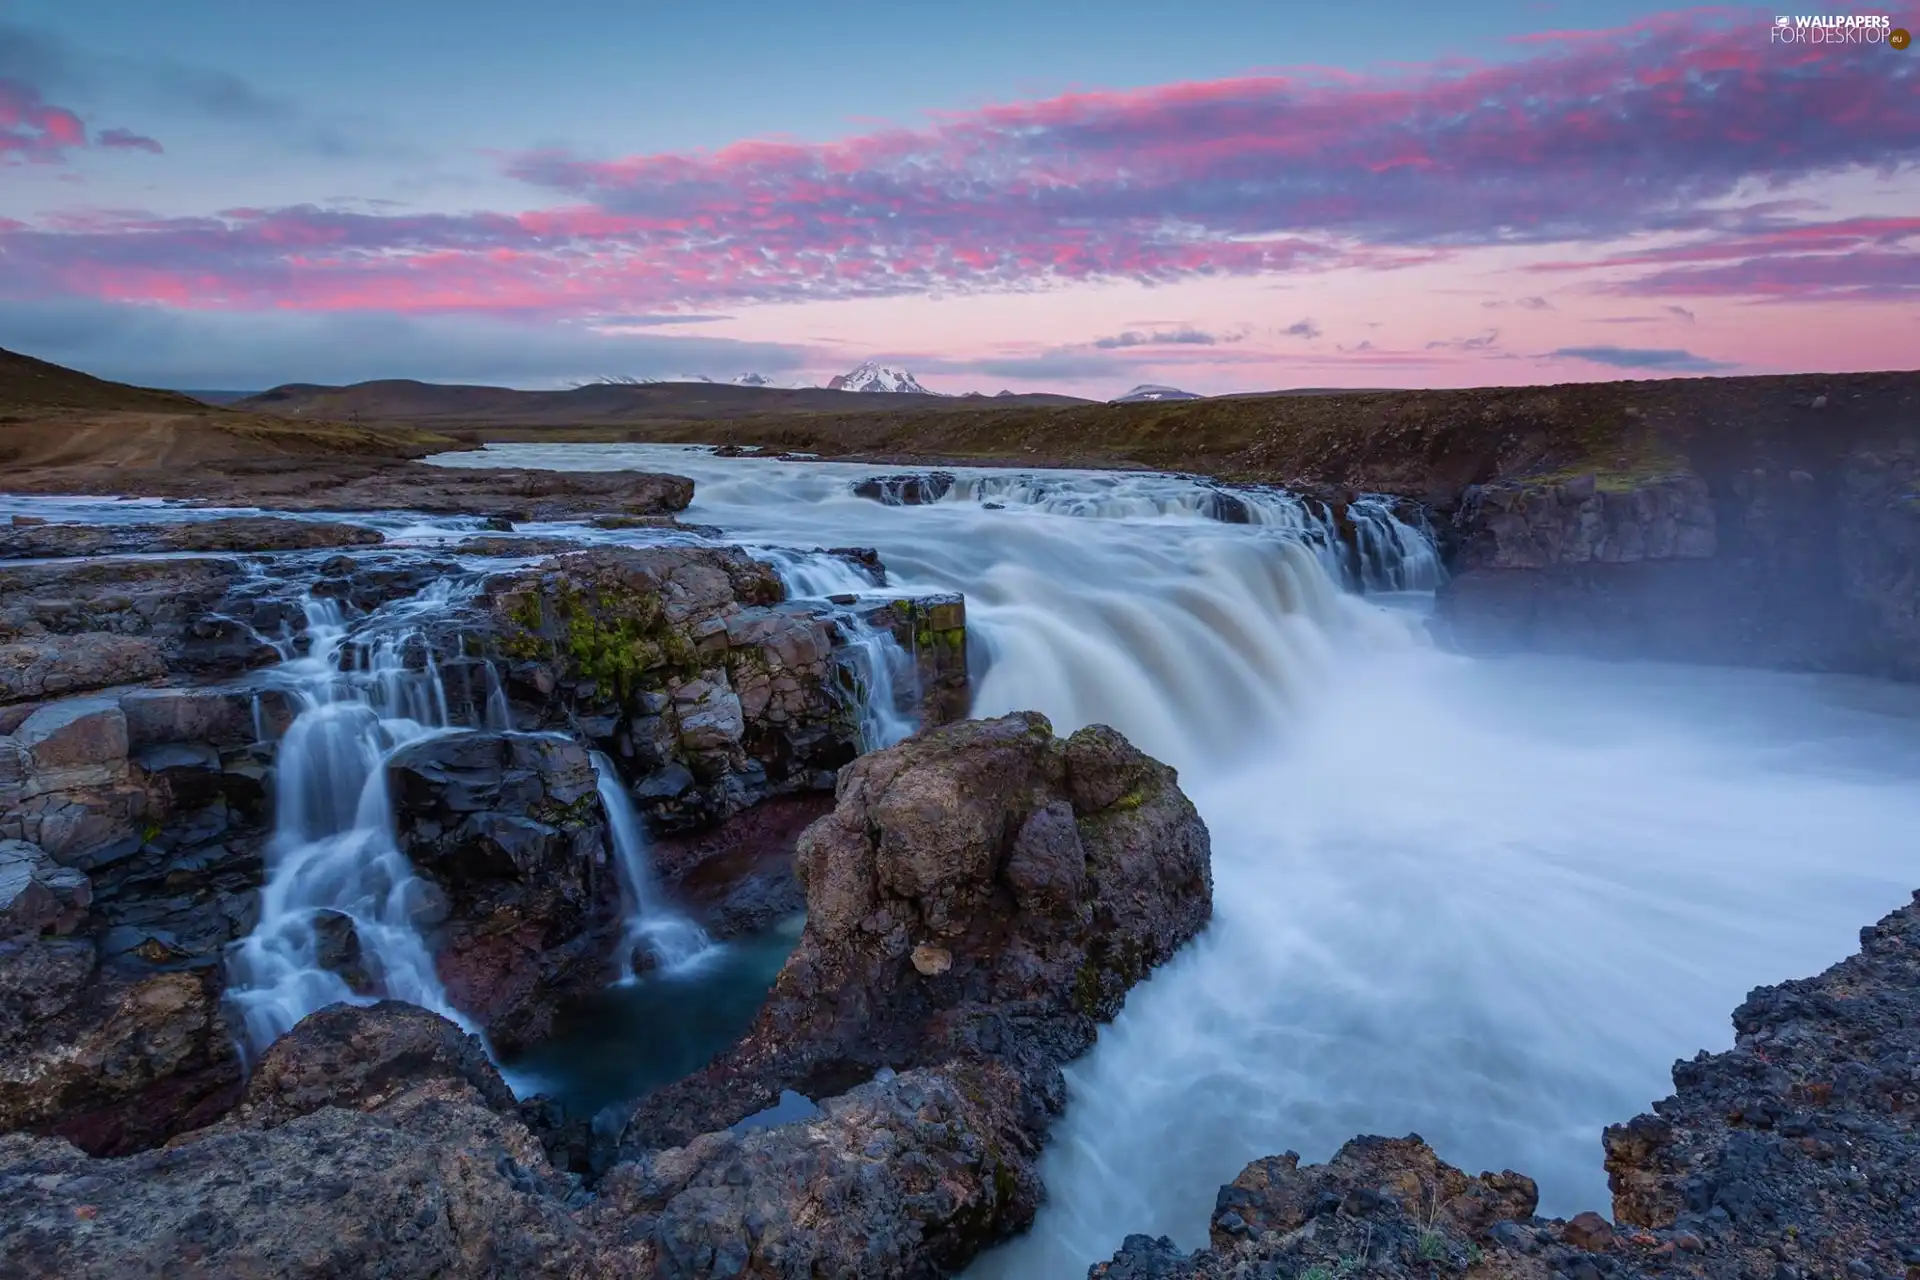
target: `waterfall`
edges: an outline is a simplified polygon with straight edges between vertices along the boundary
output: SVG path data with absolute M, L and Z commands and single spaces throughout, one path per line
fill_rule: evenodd
M 230 951 L 228 998 L 240 1016 L 248 1047 L 257 1054 L 309 1013 L 334 1002 L 370 1003 L 328 964 L 328 947 L 345 945 L 338 931 L 349 926 L 370 983 L 380 995 L 419 1004 L 467 1025 L 449 1003 L 415 919 L 430 897 L 396 842 L 385 765 L 396 749 L 451 728 L 444 686 L 431 660 L 422 671 L 409 668 L 405 651 L 420 638 L 412 619 L 446 609 L 456 589 L 443 582 L 378 614 L 349 644 L 349 626 L 337 601 L 307 598 L 307 648 L 268 674 L 293 697 L 298 711 L 277 748 L 274 776 L 274 828 L 266 847 L 266 882 L 260 893 L 258 922 Z
M 691 969 L 716 949 L 704 930 L 666 903 L 657 885 L 646 844 L 644 829 L 612 760 L 596 750 L 592 754 L 598 793 L 608 820 L 622 891 L 623 926 L 620 969 L 627 980 L 635 976 L 633 956 L 643 948 L 661 969 L 670 973 Z

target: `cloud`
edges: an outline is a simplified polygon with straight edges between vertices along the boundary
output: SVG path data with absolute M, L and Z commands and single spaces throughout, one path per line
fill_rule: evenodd
M 1481 303 L 1482 307 L 1489 309 L 1505 309 L 1509 307 L 1531 311 L 1550 311 L 1555 309 L 1552 303 L 1543 297 L 1529 296 L 1510 301 L 1502 300 L 1491 300 Z
M 188 388 L 258 389 L 290 381 L 333 383 L 396 377 L 512 385 L 552 385 L 591 380 L 611 372 L 644 376 L 694 372 L 724 377 L 750 368 L 776 375 L 815 364 L 814 353 L 799 346 L 688 336 L 600 333 L 585 325 L 558 323 L 527 324 L 482 316 L 413 317 L 371 313 L 226 315 L 158 307 L 69 300 L 51 303 L 0 302 L 0 345 L 118 380 Z
M 1602 345 L 1596 346 L 1559 348 L 1549 353 L 1550 357 L 1575 359 L 1619 368 L 1706 372 L 1736 368 L 1738 364 L 1709 359 L 1681 349 L 1638 349 Z
M 154 154 L 161 154 L 165 150 L 157 140 L 147 136 L 136 134 L 124 128 L 109 128 L 98 132 L 95 139 L 96 145 L 109 149 L 145 151 Z
M 1311 340 L 1320 337 L 1322 332 L 1317 323 L 1310 318 L 1305 318 L 1279 331 L 1285 336 L 1297 337 Z
M 1696 323 L 1696 314 L 1687 307 L 1675 304 L 1667 304 L 1662 309 L 1668 313 L 1684 320 L 1688 324 Z
M 1904 175 L 1920 160 L 1920 62 L 1861 46 L 1783 49 L 1756 42 L 1748 15 L 1709 11 L 1655 17 L 1609 33 L 1553 33 L 1496 62 L 1458 60 L 1358 74 L 1313 71 L 1061 96 L 941 115 L 919 128 L 883 128 L 833 143 L 750 141 L 713 151 L 593 159 L 555 150 L 511 156 L 507 171 L 563 202 L 534 212 L 431 215 L 293 207 L 235 210 L 200 218 L 97 217 L 83 225 L 40 224 L 0 235 L 15 294 L 172 302 L 213 308 L 590 315 L 716 309 L 755 303 L 1030 289 L 1115 278 L 1149 282 L 1346 268 L 1388 270 L 1442 259 L 1466 245 L 1610 241 L 1631 232 L 1740 233 L 1761 209 L 1777 222 L 1792 212 L 1779 201 L 1742 210 L 1731 204 L 1750 191 L 1864 167 Z M 1708 263 L 1643 264 L 1649 292 L 1832 289 L 1817 271 L 1716 280 Z M 274 105 L 197 80 L 204 107 L 246 116 Z M 1765 257 L 1806 250 L 1759 246 Z
M 1491 329 L 1481 334 L 1468 337 L 1429 341 L 1424 345 L 1427 350 L 1447 349 L 1462 351 L 1472 351 L 1485 350 L 1496 346 L 1500 331 Z
M 21 80 L 0 79 L 0 162 L 59 162 L 68 152 L 88 145 L 85 127 L 78 115 L 68 109 L 46 102 L 37 88 Z
M 1358 354 L 1375 350 L 1375 346 L 1371 340 L 1363 340 L 1357 344 L 1351 346 L 1337 345 L 1337 350 L 1344 354 Z
M 1169 330 L 1149 331 L 1129 330 L 1119 334 L 1096 339 L 1092 346 L 1105 350 L 1152 346 L 1189 345 L 1211 346 L 1240 341 L 1244 334 L 1218 334 L 1189 326 L 1182 326 Z
M 1536 272 L 1632 272 L 1594 287 L 1610 294 L 1639 296 L 1741 296 L 1761 300 L 1799 301 L 1812 299 L 1897 300 L 1920 295 L 1920 216 L 1870 216 L 1819 222 L 1784 223 L 1770 216 L 1753 220 L 1752 224 L 1672 245 L 1620 252 L 1585 261 L 1569 260 L 1534 263 L 1526 269 Z M 1684 307 L 1667 308 L 1690 321 L 1693 314 Z

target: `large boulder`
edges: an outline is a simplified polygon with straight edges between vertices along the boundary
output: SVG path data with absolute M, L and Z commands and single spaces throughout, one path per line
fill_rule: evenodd
M 556 737 L 498 733 L 464 733 L 425 738 L 398 751 L 387 765 L 398 840 L 417 871 L 441 890 L 444 903 L 432 932 L 439 968 L 454 1004 L 480 1021 L 503 1048 L 544 1035 L 562 996 L 608 976 L 610 948 L 602 930 L 618 900 L 618 879 L 609 857 L 609 834 L 590 755 L 580 744 Z
M 443 1018 L 404 1005 L 385 1003 L 366 1009 L 337 1006 L 313 1014 L 268 1051 L 236 1116 L 159 1150 L 111 1160 L 89 1159 L 64 1141 L 0 1136 L 0 1247 L 10 1275 L 112 1279 L 140 1274 L 303 1277 L 436 1275 L 503 1278 L 604 1276 L 590 1237 L 568 1214 L 569 1184 L 554 1174 L 480 1047 Z
M 1209 918 L 1211 885 L 1207 831 L 1168 768 L 1142 755 L 1111 729 L 1095 726 L 1061 742 L 1043 716 L 1026 713 L 938 728 L 857 760 L 840 775 L 837 808 L 802 835 L 797 857 L 809 915 L 803 937 L 746 1037 L 706 1069 L 649 1097 L 633 1112 L 619 1146 L 634 1161 L 730 1127 L 793 1092 L 820 1099 L 898 1071 L 938 1090 L 957 1089 L 971 1101 L 941 1139 L 972 1152 L 946 1183 L 998 1182 L 995 1195 L 916 1201 L 914 1239 L 875 1265 L 874 1275 L 923 1275 L 1026 1225 L 1039 1201 L 1031 1160 L 1065 1095 L 1059 1067 L 1091 1045 L 1098 1023 L 1115 1015 L 1128 989 L 1197 932 Z M 780 1255 L 774 1237 L 745 1232 L 728 1246 L 755 1266 L 771 1267 Z

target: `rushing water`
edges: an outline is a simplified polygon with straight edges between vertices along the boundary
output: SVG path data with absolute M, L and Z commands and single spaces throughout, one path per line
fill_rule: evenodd
M 614 764 L 602 752 L 591 753 L 599 797 L 607 817 L 615 863 L 619 871 L 623 901 L 623 942 L 617 964 L 629 982 L 635 977 L 634 955 L 645 950 L 657 967 L 672 973 L 693 969 L 714 951 L 714 944 L 704 930 L 665 900 L 657 885 L 647 850 L 643 826 Z
M 370 978 L 382 994 L 427 1007 L 457 1020 L 414 919 L 425 889 L 396 843 L 385 763 L 399 747 L 451 727 L 444 688 L 432 664 L 409 670 L 403 651 L 416 619 L 448 607 L 454 587 L 444 583 L 388 610 L 350 639 L 348 622 L 334 600 L 308 600 L 305 653 L 292 654 L 272 675 L 297 701 L 296 714 L 277 750 L 274 774 L 275 828 L 266 851 L 266 874 L 256 927 L 231 951 L 228 997 L 240 1014 L 249 1048 L 259 1052 L 307 1014 L 334 1002 L 363 1000 L 327 962 L 330 923 L 349 924 Z
M 1104 720 L 1176 766 L 1213 832 L 1216 915 L 1207 933 L 1130 996 L 1122 1015 L 1070 1074 L 1071 1102 L 1043 1161 L 1051 1199 L 1030 1235 L 977 1264 L 980 1276 L 1077 1275 L 1136 1230 L 1202 1245 L 1214 1190 L 1254 1157 L 1290 1149 L 1320 1160 L 1357 1132 L 1421 1133 L 1463 1167 L 1517 1168 L 1538 1178 L 1547 1212 L 1608 1207 L 1598 1132 L 1667 1093 L 1672 1060 L 1731 1042 L 1728 1013 L 1752 985 L 1816 971 L 1855 947 L 1857 929 L 1904 899 L 1914 877 L 1910 833 L 1920 825 L 1920 695 L 1888 684 L 1716 669 L 1540 660 L 1472 661 L 1433 650 L 1417 607 L 1438 574 L 1418 533 L 1361 506 L 1362 564 L 1343 564 L 1298 503 L 1263 497 L 1248 524 L 1222 523 L 1207 487 L 1168 477 L 967 472 L 942 502 L 898 508 L 852 496 L 851 482 L 884 469 L 737 459 L 651 446 L 527 446 L 443 457 L 444 464 L 676 470 L 699 483 L 690 517 L 764 546 L 875 546 L 900 589 L 966 592 L 980 715 L 1036 707 L 1062 731 Z

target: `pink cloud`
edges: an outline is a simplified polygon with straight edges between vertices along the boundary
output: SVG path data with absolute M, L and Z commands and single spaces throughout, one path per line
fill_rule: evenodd
M 1771 47 L 1765 18 L 1699 10 L 1653 18 L 1610 32 L 1558 32 L 1525 42 L 1523 56 L 1503 62 L 1452 61 L 1366 73 L 1295 72 L 1122 91 L 1093 91 L 934 116 L 923 128 L 883 128 L 830 144 L 750 139 L 716 151 L 591 159 L 553 151 L 509 157 L 510 174 L 563 196 L 562 206 L 519 214 L 371 214 L 298 206 L 175 219 L 123 213 L 0 231 L 17 294 L 175 301 L 206 308 L 497 312 L 585 317 L 649 309 L 1030 289 L 1119 278 L 1146 282 L 1421 265 L 1474 246 L 1560 242 L 1603 244 L 1635 232 L 1711 232 L 1726 264 L 1829 253 L 1784 223 L 1784 211 L 1726 207 L 1746 189 L 1862 169 L 1908 174 L 1920 159 L 1920 63 L 1876 47 Z M 1659 268 L 1679 294 L 1683 276 L 1717 289 L 1697 256 L 1599 265 Z M 1830 233 L 1902 258 L 1906 238 L 1858 230 Z
M 46 102 L 38 88 L 15 79 L 0 78 L 0 163 L 57 163 L 65 160 L 70 152 L 89 146 L 88 132 L 81 118 L 71 110 Z M 100 131 L 93 143 L 106 149 L 137 150 L 160 153 L 163 149 L 157 140 L 118 127 Z

